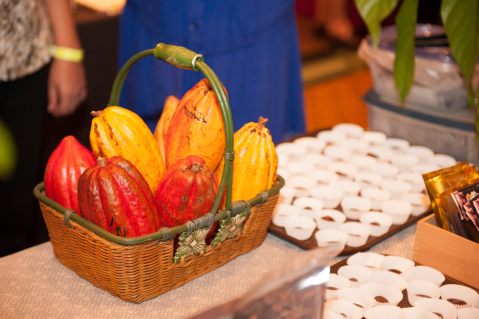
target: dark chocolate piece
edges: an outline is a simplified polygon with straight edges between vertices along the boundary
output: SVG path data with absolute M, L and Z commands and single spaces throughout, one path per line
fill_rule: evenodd
M 464 301 L 460 299 L 453 298 L 449 298 L 446 300 L 453 304 L 459 306 L 463 306 L 467 305 L 467 302 Z
M 402 272 L 400 270 L 394 269 L 388 269 L 388 271 L 398 274 L 401 274 Z
M 382 296 L 375 296 L 374 298 L 377 302 L 382 303 L 387 303 L 389 302 L 388 299 Z

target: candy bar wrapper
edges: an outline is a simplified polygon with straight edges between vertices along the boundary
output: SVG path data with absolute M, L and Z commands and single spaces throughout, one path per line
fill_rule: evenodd
M 471 199 L 468 200 L 468 204 L 466 208 L 466 213 L 470 219 L 473 223 L 477 231 L 479 232 L 479 193 L 475 193 L 475 195 L 470 197 Z M 479 189 L 479 184 L 476 184 L 477 189 Z
M 473 208 L 476 213 L 477 214 L 479 207 L 479 193 L 473 195 L 469 200 Z
M 474 222 L 477 218 L 476 211 L 478 203 L 477 198 L 479 194 L 479 183 L 475 183 L 465 187 L 452 192 L 451 195 L 456 203 L 456 204 L 460 210 L 461 218 L 463 220 L 471 220 Z
M 473 238 L 466 226 L 467 220 L 462 218 L 461 210 L 461 206 L 457 204 L 455 197 L 450 193 L 443 193 L 440 197 L 439 204 L 437 208 L 437 213 L 441 215 L 443 221 L 443 225 L 447 225 L 448 229 L 452 232 L 456 234 L 466 238 L 472 240 Z
M 474 189 L 479 188 L 479 184 L 477 183 L 462 189 L 454 191 L 451 193 L 445 193 L 441 194 L 439 212 L 447 216 L 448 225 L 453 233 L 469 239 L 476 242 L 479 242 L 479 216 L 475 206 L 479 207 L 479 202 L 474 203 L 474 199 L 479 200 L 479 196 L 473 197 L 469 196 L 475 193 Z
M 475 180 L 479 180 L 479 174 L 476 167 L 468 163 L 463 162 L 459 162 L 453 166 L 428 173 L 423 175 L 423 179 L 431 202 L 431 206 L 435 215 L 436 223 L 441 228 L 452 231 L 451 221 L 450 218 L 444 209 L 443 201 L 447 198 L 449 199 L 451 193 L 466 186 L 471 185 Z M 461 216 L 465 217 L 461 207 L 458 212 Z M 443 196 L 441 202 L 441 195 L 446 194 L 449 196 Z M 455 225 L 456 216 L 452 221 Z M 456 229 L 461 228 L 458 224 Z

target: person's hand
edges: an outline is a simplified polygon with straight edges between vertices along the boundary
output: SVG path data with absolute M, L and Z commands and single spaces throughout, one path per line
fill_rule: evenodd
M 54 59 L 51 66 L 48 85 L 48 112 L 56 117 L 66 116 L 74 112 L 79 105 L 86 97 L 86 82 L 83 64 L 72 62 Z

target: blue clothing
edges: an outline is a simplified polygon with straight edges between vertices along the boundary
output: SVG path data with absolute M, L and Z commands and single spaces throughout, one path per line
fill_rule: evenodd
M 260 116 L 269 118 L 268 126 L 276 142 L 305 131 L 304 116 L 303 94 L 300 70 L 300 61 L 294 7 L 294 0 L 278 0 L 272 1 L 256 0 L 158 0 L 146 2 L 142 0 L 128 0 L 121 18 L 120 36 L 120 63 L 122 64 L 135 53 L 145 49 L 152 48 L 159 42 L 184 46 L 203 55 L 206 63 L 214 70 L 228 91 L 235 131 L 247 122 L 257 121 Z M 136 64 L 129 73 L 125 81 L 120 104 L 135 111 L 154 129 L 165 99 L 169 95 L 180 97 L 203 77 L 202 73 L 178 69 L 152 57 L 148 57 Z

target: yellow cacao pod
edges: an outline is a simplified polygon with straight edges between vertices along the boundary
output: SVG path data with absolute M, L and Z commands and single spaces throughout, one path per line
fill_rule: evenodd
M 154 133 L 154 137 L 158 144 L 160 151 L 164 163 L 166 162 L 165 155 L 165 140 L 169 125 L 179 103 L 179 99 L 175 96 L 171 95 L 166 98 L 163 109 L 162 113 L 157 123 Z
M 278 159 L 270 132 L 265 125 L 268 119 L 260 117 L 257 123 L 253 122 L 247 123 L 234 133 L 234 147 L 235 157 L 233 163 L 232 201 L 243 200 L 249 200 L 259 193 L 272 187 L 276 179 L 278 163 Z M 220 182 L 223 172 L 224 158 L 216 171 L 217 181 Z
M 169 167 L 179 160 L 192 155 L 198 156 L 204 159 L 207 167 L 214 171 L 221 159 L 225 148 L 225 140 L 224 125 L 220 107 L 215 94 L 209 85 L 207 79 L 203 79 L 187 92 L 181 99 L 169 126 L 165 142 L 165 147 L 166 167 Z
M 114 156 L 119 156 L 130 161 L 140 172 L 144 177 L 153 193 L 155 192 L 160 180 L 163 175 L 165 168 L 157 142 L 155 140 L 151 131 L 142 119 L 135 113 L 125 108 L 117 106 L 110 106 L 100 111 L 92 112 L 93 117 L 90 133 L 90 144 L 95 157 L 102 156 L 100 157 L 110 158 Z

